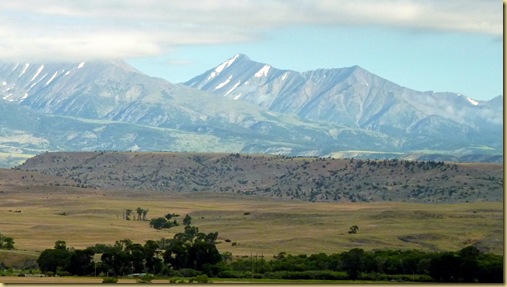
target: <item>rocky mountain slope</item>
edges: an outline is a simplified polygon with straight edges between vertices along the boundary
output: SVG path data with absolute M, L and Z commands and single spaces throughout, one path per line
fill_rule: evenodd
M 403 87 L 373 74 L 357 66 L 335 69 L 323 69 L 301 73 L 289 70 L 280 70 L 268 64 L 260 63 L 250 60 L 246 55 L 238 54 L 214 68 L 186 82 L 187 86 L 211 92 L 217 95 L 241 101 L 252 103 L 268 110 L 296 115 L 302 118 L 322 122 L 332 123 L 379 132 L 389 136 L 399 138 L 398 146 L 402 147 L 423 149 L 429 146 L 463 143 L 492 145 L 497 150 L 501 145 L 503 118 L 502 96 L 497 97 L 489 101 L 478 101 L 459 94 L 449 93 L 419 92 Z M 453 134 L 452 140 L 445 135 Z M 433 140 L 441 143 L 431 144 Z
M 59 182 L 75 183 L 75 187 L 132 190 L 138 191 L 147 190 L 189 192 L 221 192 L 272 197 L 278 199 L 312 201 L 368 202 L 382 201 L 437 202 L 442 203 L 476 201 L 503 201 L 503 168 L 501 164 L 467 163 L 448 164 L 432 161 L 373 160 L 316 158 L 291 157 L 267 155 L 250 155 L 210 153 L 157 153 L 82 152 L 78 153 L 46 153 L 30 159 L 16 169 L 24 171 L 36 172 L 59 178 Z
M 0 108 L 6 112 L 1 114 L 0 134 L 3 140 L 0 144 L 0 150 L 11 158 L 10 165 L 18 160 L 13 154 L 37 154 L 45 151 L 72 150 L 142 150 L 249 152 L 317 154 L 322 147 L 315 145 L 315 138 L 321 139 L 321 146 L 333 145 L 337 149 L 362 143 L 362 139 L 352 139 L 346 142 L 335 142 L 329 130 L 337 131 L 344 128 L 328 125 L 319 125 L 290 116 L 264 111 L 253 105 L 226 99 L 214 99 L 207 93 L 147 76 L 119 61 L 105 61 L 88 63 L 39 65 L 29 64 L 5 64 L 0 67 L 0 80 L 2 84 Z M 354 130 L 347 128 L 345 132 L 352 131 L 364 138 L 375 139 L 376 134 L 358 129 Z
M 215 68 L 183 85 L 148 76 L 119 60 L 73 63 L 0 63 L 0 161 L 0 165 L 11 166 L 29 156 L 46 151 L 72 151 L 115 150 L 230 152 L 295 155 L 388 158 L 396 157 L 413 159 L 430 156 L 431 160 L 461 160 L 465 155 L 469 161 L 502 161 L 501 97 L 488 102 L 480 102 L 452 94 L 432 94 L 415 92 L 384 80 L 358 67 L 300 73 L 275 69 L 269 65 L 253 62 L 243 55 L 237 55 Z M 432 106 L 423 103 L 433 101 Z

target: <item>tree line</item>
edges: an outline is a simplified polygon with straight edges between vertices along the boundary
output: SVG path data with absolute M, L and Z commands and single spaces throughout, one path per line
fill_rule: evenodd
M 417 250 L 383 250 L 365 251 L 357 247 L 345 252 L 328 255 L 323 253 L 308 255 L 293 255 L 282 252 L 269 259 L 256 255 L 233 259 L 232 254 L 228 252 L 220 254 L 217 248 L 217 232 L 205 233 L 188 223 L 183 232 L 175 234 L 172 239 L 148 240 L 143 244 L 135 243 L 128 239 L 116 241 L 114 245 L 98 244 L 81 250 L 67 247 L 65 241 L 56 241 L 54 248 L 44 250 L 40 255 L 37 262 L 41 271 L 47 274 L 72 275 L 84 276 L 89 275 L 113 277 L 125 276 L 134 273 L 147 273 L 162 276 L 180 276 L 189 277 L 201 275 L 224 278 L 316 279 L 337 280 L 373 280 L 384 281 L 389 280 L 431 282 L 451 282 L 496 283 L 503 282 L 503 256 L 480 252 L 475 246 L 469 246 L 455 252 L 425 252 Z M 100 262 L 93 261 L 96 254 L 100 255 Z
M 262 258 L 245 258 L 231 262 L 226 275 L 230 277 L 250 277 L 284 279 L 293 279 L 370 280 L 387 281 L 385 280 L 429 282 L 478 283 L 498 283 L 503 282 L 503 256 L 483 253 L 473 246 L 469 246 L 455 252 L 446 251 L 442 252 L 425 252 L 418 250 L 383 250 L 365 251 L 359 248 L 355 248 L 345 252 L 328 255 L 323 253 L 308 255 L 304 254 L 298 255 L 288 255 L 282 252 L 269 261 Z

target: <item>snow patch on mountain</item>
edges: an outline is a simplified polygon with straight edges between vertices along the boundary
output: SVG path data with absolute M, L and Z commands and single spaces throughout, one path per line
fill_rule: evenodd
M 53 75 L 45 84 L 45 86 L 49 85 L 55 78 L 57 76 L 58 72 L 56 71 Z
M 241 55 L 238 54 L 236 55 L 230 59 L 224 62 L 215 68 L 215 71 L 211 73 L 209 78 L 208 79 L 208 80 L 213 78 L 217 76 L 225 69 L 232 65 L 236 59 Z
M 271 67 L 267 64 L 263 66 L 255 75 L 255 77 L 258 77 L 267 76 L 268 73 Z
M 225 66 L 228 67 L 241 55 L 237 54 L 236 55 L 232 57 L 232 58 L 227 61 L 226 62 L 227 65 Z
M 479 104 L 478 102 L 470 98 L 467 98 L 467 99 L 471 104 L 475 106 Z
M 235 90 L 241 83 L 242 82 L 238 82 L 223 96 L 226 96 Z M 236 97 L 235 99 L 237 99 Z
M 228 84 L 231 80 L 232 79 L 232 75 L 230 76 L 229 77 L 229 78 L 215 87 L 215 90 L 219 89 L 223 87 Z
M 31 80 L 32 81 L 34 81 L 37 77 L 42 71 L 44 69 L 44 65 L 41 65 L 37 71 L 36 73 Z
M 28 68 L 30 64 L 26 63 L 24 67 L 24 68 L 21 73 L 18 77 L 18 78 L 22 76 L 26 71 Z
M 33 82 L 35 83 L 32 83 L 28 89 L 29 92 L 37 83 L 38 82 Z

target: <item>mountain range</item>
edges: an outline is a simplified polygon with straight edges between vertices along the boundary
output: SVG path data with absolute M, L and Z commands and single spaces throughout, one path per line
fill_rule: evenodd
M 295 115 L 308 120 L 330 123 L 379 132 L 392 137 L 400 138 L 399 146 L 414 138 L 420 138 L 425 143 L 418 148 L 428 147 L 425 139 L 438 140 L 449 129 L 453 130 L 454 140 L 462 142 L 473 141 L 478 134 L 488 137 L 485 142 L 498 140 L 501 133 L 494 134 L 493 130 L 502 126 L 502 97 L 498 96 L 490 101 L 477 101 L 459 94 L 449 93 L 419 92 L 402 87 L 373 74 L 357 66 L 339 69 L 323 69 L 301 73 L 288 70 L 279 70 L 267 64 L 253 62 L 247 56 L 239 54 L 220 65 L 186 82 L 188 86 L 211 92 L 218 95 L 255 104 L 262 108 L 272 111 Z M 413 147 L 415 143 L 408 143 Z
M 414 91 L 377 76 L 357 66 L 304 72 L 284 70 L 250 60 L 246 55 L 239 54 L 182 84 L 173 84 L 165 80 L 146 75 L 120 60 L 71 63 L 0 63 L 0 160 L 3 166 L 13 166 L 27 157 L 47 151 L 131 150 L 142 151 L 181 151 L 262 153 L 298 156 L 391 158 L 502 162 L 503 96 L 498 96 L 489 101 L 478 101 L 459 94 Z

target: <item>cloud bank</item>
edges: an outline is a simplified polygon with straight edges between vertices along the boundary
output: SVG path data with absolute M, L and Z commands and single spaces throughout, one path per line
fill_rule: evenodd
M 487 34 L 500 39 L 503 33 L 502 2 L 495 0 L 356 0 L 239 0 L 235 1 L 215 0 L 172 1 L 160 0 L 89 0 L 85 1 L 65 0 L 2 0 L 0 7 L 0 60 L 74 60 L 100 58 L 127 58 L 158 55 L 180 46 L 247 42 L 260 40 L 267 31 L 297 25 L 350 26 L 381 26 L 396 29 L 436 32 L 458 32 Z

